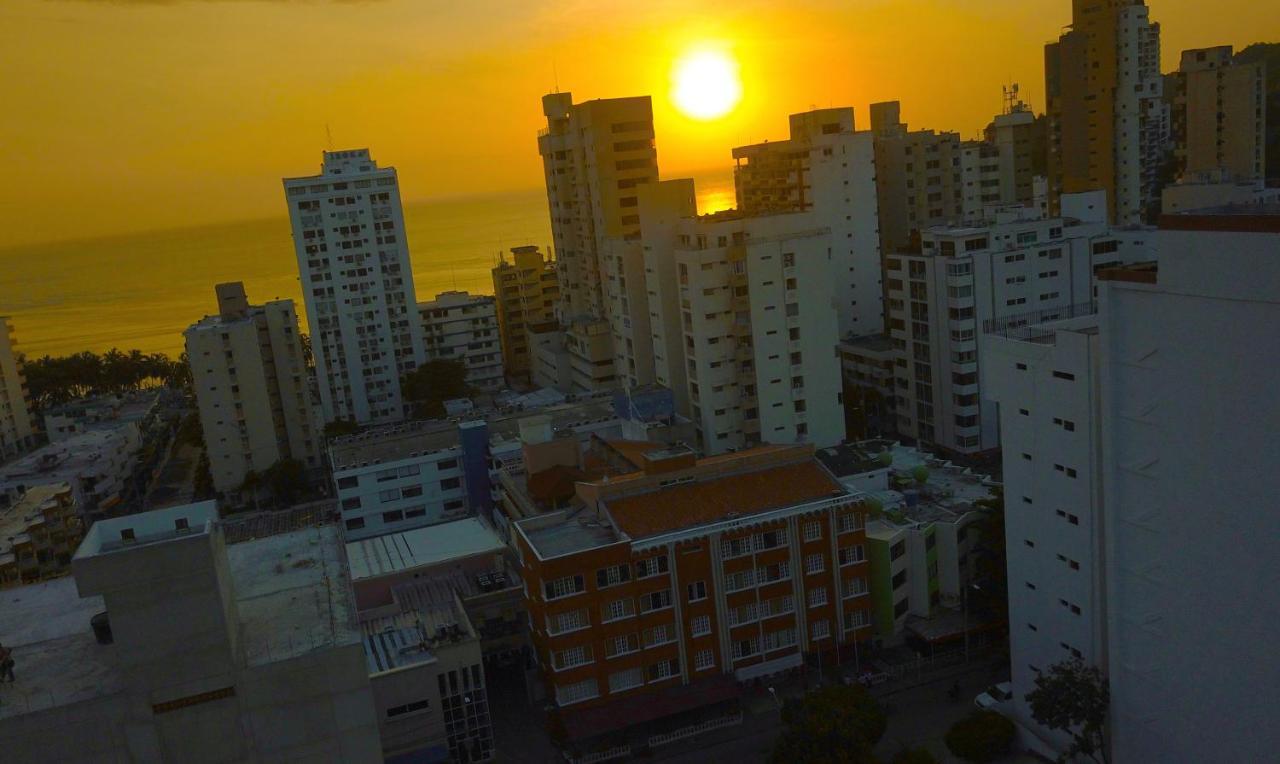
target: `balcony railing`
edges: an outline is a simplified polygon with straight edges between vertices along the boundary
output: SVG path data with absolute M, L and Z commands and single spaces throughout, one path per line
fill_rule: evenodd
M 1047 323 L 1097 314 L 1097 301 L 1089 301 L 1053 308 L 1047 308 L 983 321 L 983 333 L 1011 339 L 1044 344 L 1053 344 L 1055 329 L 1041 325 Z

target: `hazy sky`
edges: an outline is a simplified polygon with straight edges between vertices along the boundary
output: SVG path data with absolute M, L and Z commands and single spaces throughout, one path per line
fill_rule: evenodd
M 661 174 L 666 178 L 729 166 L 732 145 L 785 137 L 787 114 L 814 106 L 853 105 L 861 128 L 871 101 L 898 99 L 911 126 L 955 130 L 972 137 L 1000 107 L 1000 85 L 1016 80 L 1037 112 L 1043 108 L 1042 47 L 1070 20 L 1070 0 L 778 0 L 612 2 L 576 0 L 4 0 L 0 8 L 0 154 L 9 180 L 0 186 L 0 245 L 284 214 L 280 177 L 315 172 L 329 125 L 335 148 L 370 146 L 378 162 L 398 167 L 407 200 L 541 186 L 535 134 L 543 122 L 538 99 L 556 83 L 579 99 L 653 94 Z M 1163 68 L 1172 69 L 1182 48 L 1280 40 L 1280 17 L 1273 0 L 1150 0 L 1153 18 L 1163 23 Z M 745 96 L 735 114 L 714 123 L 695 123 L 675 113 L 668 100 L 670 63 L 689 47 L 708 40 L 729 46 L 740 61 Z

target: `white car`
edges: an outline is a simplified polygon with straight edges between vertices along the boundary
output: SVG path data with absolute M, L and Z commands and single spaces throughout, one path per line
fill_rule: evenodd
M 990 687 L 976 697 L 974 702 L 977 707 L 983 709 L 988 709 L 994 706 L 1012 699 L 1011 684 L 1008 682 L 1003 682 Z

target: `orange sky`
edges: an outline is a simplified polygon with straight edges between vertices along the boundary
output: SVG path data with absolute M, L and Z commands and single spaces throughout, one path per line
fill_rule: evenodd
M 555 82 L 579 99 L 652 93 L 663 177 L 728 167 L 731 146 L 785 136 L 786 114 L 815 106 L 853 105 L 863 128 L 869 102 L 899 98 L 908 124 L 973 134 L 1000 108 L 1000 85 L 1015 80 L 1037 111 L 1043 107 L 1042 48 L 1070 18 L 1070 0 L 826 0 L 803 2 L 656 0 L 644 4 L 598 0 L 362 0 L 216 0 L 4 0 L 0 13 L 0 150 L 9 181 L 0 185 L 0 246 L 284 214 L 279 177 L 315 172 L 329 125 L 336 148 L 370 146 L 377 161 L 398 167 L 407 200 L 537 187 L 542 183 L 534 135 L 542 123 L 538 100 Z M 1280 18 L 1273 3 L 1254 0 L 1150 0 L 1153 18 L 1162 23 L 1164 69 L 1172 69 L 1183 48 L 1280 39 Z M 737 53 L 745 95 L 734 115 L 699 124 L 677 115 L 668 101 L 670 63 L 689 47 L 703 41 L 720 42 Z

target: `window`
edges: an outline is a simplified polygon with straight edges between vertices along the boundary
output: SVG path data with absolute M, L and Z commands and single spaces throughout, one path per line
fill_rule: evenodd
M 893 576 L 891 584 L 893 589 L 896 589 L 902 586 L 906 583 L 907 575 L 907 570 L 902 570 Z
M 640 598 L 641 606 L 641 612 L 645 613 L 666 608 L 671 606 L 671 592 L 667 589 L 644 595 Z
M 387 708 L 386 715 L 389 719 L 414 712 L 428 710 L 430 706 L 429 698 L 402 705 Z
M 674 629 L 670 623 L 648 628 L 644 630 L 644 643 L 647 648 L 666 644 L 675 640 Z
M 585 628 L 590 625 L 585 609 L 557 614 L 553 616 L 548 616 L 549 624 L 549 630 L 551 634 L 560 634 Z
M 605 588 L 627 582 L 630 577 L 630 570 L 629 566 L 625 564 L 621 564 L 597 570 L 597 588 Z
M 814 574 L 822 572 L 825 568 L 823 555 L 814 553 L 816 554 L 810 554 L 805 557 L 805 568 L 806 574 Z
M 460 479 L 456 477 L 443 480 L 440 481 L 440 488 L 442 491 L 453 490 L 460 487 Z
M 358 481 L 358 477 L 352 476 L 339 478 L 337 481 L 337 486 L 339 490 L 353 488 L 357 487 Z
M 677 662 L 674 660 L 665 660 L 649 666 L 648 671 L 648 680 L 652 682 L 664 680 L 678 675 L 679 671 Z
M 867 626 L 871 622 L 867 610 L 858 610 L 845 613 L 845 619 L 846 629 L 855 629 Z
M 570 685 L 557 685 L 556 690 L 556 698 L 557 704 L 562 706 L 597 697 L 599 692 L 595 678 L 590 678 Z
M 636 652 L 639 650 L 639 642 L 636 634 L 632 633 L 607 639 L 605 643 L 606 658 L 612 658 Z
M 854 532 L 862 528 L 861 516 L 855 512 L 843 514 L 838 517 L 838 532 L 843 533 Z
M 688 601 L 694 602 L 706 599 L 707 595 L 705 581 L 696 581 L 687 585 L 688 595 Z
M 807 596 L 809 607 L 817 607 L 827 604 L 828 598 L 826 587 L 816 587 L 809 590 Z
M 796 640 L 796 634 L 794 628 L 788 628 L 766 634 L 764 640 L 764 647 L 765 651 L 771 651 L 789 647 L 795 644 Z
M 577 645 L 563 650 L 552 652 L 555 671 L 559 671 L 578 666 L 592 663 L 590 645 Z
M 819 540 L 821 537 L 821 523 L 814 521 L 804 523 L 803 534 L 803 539 L 807 542 Z
M 698 651 L 695 655 L 695 670 L 699 671 L 709 669 L 715 667 L 714 655 L 713 651 L 708 649 Z
M 840 566 L 845 566 L 862 562 L 866 559 L 863 545 L 859 544 L 848 547 L 840 548 L 838 553 Z
M 899 541 L 891 547 L 890 552 L 891 560 L 896 560 L 905 554 L 905 541 Z
M 396 510 L 397 511 L 382 512 L 382 519 L 383 523 L 392 523 L 404 520 L 402 511 Z
M 757 638 L 753 637 L 748 639 L 738 641 L 733 644 L 733 657 L 735 660 L 753 656 L 759 651 Z
M 868 582 L 866 577 L 856 577 L 848 579 L 844 583 L 844 597 L 848 598 L 860 596 L 869 593 Z
M 894 609 L 895 618 L 900 617 L 906 614 L 909 608 L 909 598 L 904 598 L 895 604 Z
M 1068 381 L 1075 381 L 1075 375 L 1070 373 L 1054 370 L 1052 374 L 1054 378 L 1061 379 Z
M 668 572 L 668 560 L 665 554 L 637 561 L 636 564 L 636 577 L 639 579 L 653 576 Z
M 585 587 L 584 577 L 580 575 L 570 575 L 544 583 L 544 589 L 545 599 L 552 600 L 573 595 L 584 591 Z
M 815 641 L 830 637 L 830 621 L 826 619 L 821 620 L 815 621 L 810 624 L 811 639 Z
M 707 635 L 711 633 L 710 618 L 706 615 L 700 615 L 693 618 L 691 622 L 691 632 L 694 637 Z
M 365 527 L 365 522 L 364 518 L 353 518 L 345 521 L 346 530 L 358 530 Z
M 617 693 L 640 686 L 644 684 L 644 674 L 642 669 L 637 667 L 613 673 L 609 674 L 609 689 L 610 693 Z

